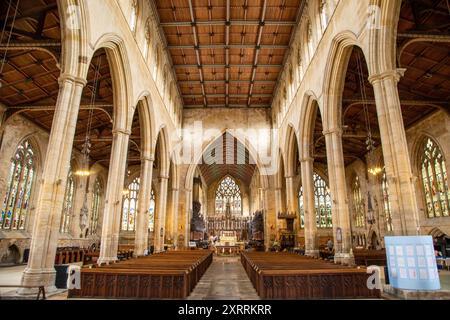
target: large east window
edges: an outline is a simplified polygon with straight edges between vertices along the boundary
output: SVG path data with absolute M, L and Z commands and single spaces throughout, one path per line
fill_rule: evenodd
M 29 141 L 25 139 L 17 148 L 15 153 L 10 162 L 9 171 L 9 177 L 7 181 L 7 187 L 0 218 L 0 229 L 13 230 L 21 230 L 25 229 L 26 220 L 29 212 L 30 201 L 35 174 L 35 153 Z
M 443 217 L 448 217 L 450 210 L 450 194 L 448 184 L 445 160 L 439 146 L 430 138 L 428 138 L 423 141 L 421 148 L 421 160 L 420 158 L 422 184 L 425 200 L 427 214 L 428 218 Z
M 240 189 L 235 180 L 230 177 L 225 177 L 221 182 L 218 187 L 216 191 L 215 204 L 215 210 L 217 215 L 225 214 L 227 205 L 229 203 L 231 214 L 242 214 L 242 202 L 241 193 Z

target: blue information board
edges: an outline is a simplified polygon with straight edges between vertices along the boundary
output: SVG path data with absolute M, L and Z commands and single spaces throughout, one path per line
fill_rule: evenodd
M 440 282 L 434 250 L 433 241 L 431 236 L 411 236 L 399 237 L 385 237 L 386 252 L 390 283 L 395 288 L 409 290 L 440 290 Z

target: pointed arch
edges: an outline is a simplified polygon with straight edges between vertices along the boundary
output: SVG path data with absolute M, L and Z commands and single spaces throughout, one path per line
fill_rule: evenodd
M 286 177 L 294 177 L 297 173 L 296 171 L 298 166 L 300 149 L 299 147 L 297 134 L 293 126 L 294 125 L 289 124 L 286 134 L 286 140 L 285 138 L 287 148 L 285 154 L 286 155 L 285 159 L 285 165 L 284 167 L 286 172 Z
M 157 160 L 158 158 L 159 174 L 162 177 L 169 177 L 170 161 L 170 150 L 169 137 L 168 132 L 166 126 L 161 126 L 156 139 L 153 149 L 156 154 L 156 148 L 159 147 L 159 154 L 155 156 Z
M 111 73 L 111 77 L 113 89 L 114 111 L 114 129 L 127 131 L 129 125 L 132 121 L 132 112 L 128 109 L 133 105 L 132 84 L 132 80 L 129 60 L 125 43 L 118 35 L 112 33 L 108 33 L 99 38 L 94 46 L 90 59 L 91 61 L 96 51 L 100 49 L 104 49 L 106 53 Z M 84 77 L 85 79 L 87 76 L 87 69 Z
M 324 99 L 323 104 L 327 106 L 323 111 L 324 131 L 340 128 L 342 121 L 342 96 L 345 83 L 346 72 L 351 55 L 354 46 L 358 46 L 362 49 L 357 40 L 356 35 L 349 31 L 346 31 L 339 34 L 333 39 L 330 51 L 328 56 L 327 63 L 325 70 L 324 87 L 323 91 L 324 95 Z

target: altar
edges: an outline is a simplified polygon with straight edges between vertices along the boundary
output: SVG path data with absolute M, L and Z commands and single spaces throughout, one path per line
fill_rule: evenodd
M 241 244 L 237 242 L 237 237 L 236 233 L 233 229 L 232 231 L 221 231 L 219 238 L 219 243 L 215 245 L 215 253 L 218 255 L 237 255 L 243 250 L 243 246 L 242 242 Z

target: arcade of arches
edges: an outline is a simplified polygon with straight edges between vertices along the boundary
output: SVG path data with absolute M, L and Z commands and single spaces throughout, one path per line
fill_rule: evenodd
M 65 0 L 1 1 L 0 84 L 0 265 L 25 264 L 22 285 L 54 287 L 56 253 L 78 247 L 97 252 L 98 264 L 114 262 L 129 249 L 136 256 L 195 247 L 213 249 L 218 256 L 235 254 L 241 251 L 294 251 L 318 258 L 332 241 L 335 264 L 354 264 L 357 250 L 383 250 L 385 236 L 433 235 L 435 247 L 445 257 L 450 256 L 450 194 L 448 173 L 450 169 L 450 12 L 446 0 L 218 0 L 123 0 L 109 1 Z

